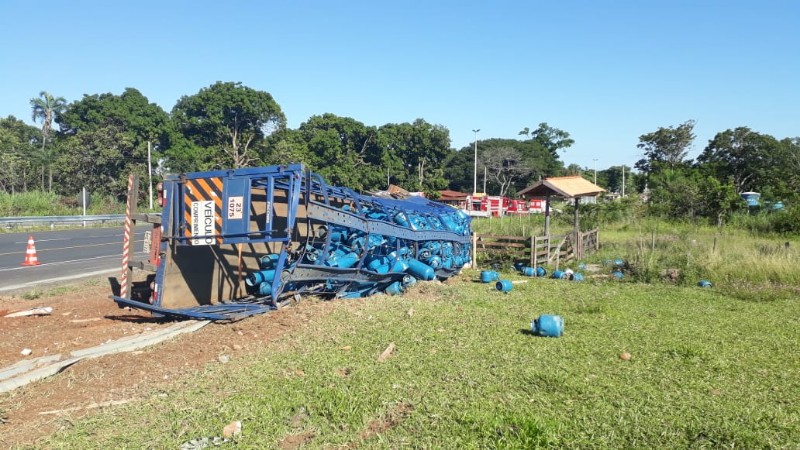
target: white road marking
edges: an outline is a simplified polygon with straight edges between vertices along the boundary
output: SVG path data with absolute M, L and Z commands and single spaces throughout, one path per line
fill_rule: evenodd
M 41 284 L 46 284 L 77 279 L 87 277 L 102 275 L 120 271 L 116 268 L 114 269 L 107 269 L 91 272 L 61 277 L 52 278 L 44 280 L 38 280 L 31 282 L 8 286 L 0 287 L 0 292 L 35 287 Z
M 79 259 L 64 261 L 48 263 L 42 263 L 36 266 L 24 266 L 5 268 L 0 268 L 0 272 L 4 272 L 20 270 L 24 270 L 26 269 L 31 270 L 32 268 L 48 266 L 49 265 L 60 265 L 77 262 L 87 261 L 108 258 L 119 258 L 119 255 L 107 255 L 101 256 Z
M 120 245 L 121 248 L 121 242 L 112 242 L 108 243 L 90 244 L 85 244 L 77 245 L 69 247 L 51 248 L 43 249 L 36 248 L 37 254 L 50 251 L 67 250 L 78 248 L 95 247 L 99 246 L 114 245 Z M 15 254 L 19 254 L 19 252 L 8 252 L 6 253 L 0 253 L 0 256 L 3 256 Z M 143 243 L 145 240 L 139 240 L 137 241 L 132 241 L 135 243 Z M 119 255 L 121 258 L 121 251 Z
M 103 238 L 113 237 L 117 238 L 122 237 L 122 233 L 117 234 L 109 235 L 84 236 L 82 235 L 78 236 L 63 238 L 64 237 L 47 239 L 45 238 L 35 238 L 34 241 L 37 242 L 67 241 L 74 239 L 80 239 Z M 27 239 L 20 242 L 15 242 L 12 244 L 20 244 L 24 245 L 28 243 Z

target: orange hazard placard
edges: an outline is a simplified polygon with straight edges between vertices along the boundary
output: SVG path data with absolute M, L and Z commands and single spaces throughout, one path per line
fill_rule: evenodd
M 184 192 L 184 205 L 186 229 L 185 235 L 192 238 L 189 242 L 193 245 L 211 245 L 222 242 L 220 237 L 222 228 L 222 179 L 217 177 L 212 178 L 199 178 L 186 180 Z

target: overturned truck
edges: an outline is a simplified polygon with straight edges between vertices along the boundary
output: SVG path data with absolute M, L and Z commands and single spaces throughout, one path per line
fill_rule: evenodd
M 148 262 L 128 262 L 128 253 L 123 254 L 123 273 L 120 292 L 110 297 L 121 306 L 132 307 L 171 317 L 219 320 L 232 320 L 270 311 L 302 295 L 318 295 L 330 298 L 357 298 L 379 293 L 397 294 L 417 282 L 451 277 L 472 259 L 470 217 L 460 210 L 419 197 L 401 199 L 361 195 L 347 188 L 328 185 L 322 178 L 299 164 L 291 165 L 169 175 L 163 180 L 161 215 L 135 214 L 128 208 L 124 252 L 128 251 L 131 225 L 136 219 L 152 223 Z M 131 289 L 129 280 L 133 266 L 151 273 L 143 289 Z M 136 198 L 135 188 L 129 188 L 129 198 Z

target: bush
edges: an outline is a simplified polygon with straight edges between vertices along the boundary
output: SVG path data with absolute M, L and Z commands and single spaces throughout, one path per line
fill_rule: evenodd
M 638 209 L 638 199 L 635 197 L 629 197 L 618 201 L 607 201 L 599 200 L 598 203 L 581 204 L 579 207 L 579 213 L 580 227 L 582 231 L 587 231 L 605 225 L 615 223 L 628 223 L 639 216 Z M 562 219 L 572 225 L 574 218 L 574 203 L 570 203 L 565 208 Z
M 755 214 L 737 214 L 731 217 L 728 225 L 734 228 L 742 229 L 754 234 L 767 234 L 771 233 L 784 234 L 800 234 L 800 206 L 795 206 L 778 211 L 762 211 Z
M 796 206 L 771 214 L 773 222 L 774 231 L 779 233 L 790 234 L 800 234 L 800 206 Z
M 21 193 L 11 194 L 0 192 L 0 216 L 6 217 L 23 216 L 47 216 L 70 215 L 79 215 L 83 212 L 79 202 L 75 196 L 69 196 L 63 197 L 51 192 L 30 191 Z M 121 204 L 111 197 L 93 194 L 87 214 L 105 214 L 124 213 L 125 205 Z

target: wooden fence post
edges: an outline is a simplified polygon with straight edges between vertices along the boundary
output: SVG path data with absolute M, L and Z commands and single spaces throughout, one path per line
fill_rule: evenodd
M 473 269 L 477 268 L 477 256 L 476 258 L 477 250 L 477 233 L 473 232 L 472 235 L 472 255 L 471 266 Z
M 536 236 L 531 236 L 530 243 L 531 247 L 530 252 L 531 250 L 530 259 L 530 266 L 532 267 L 536 267 L 537 256 L 536 258 L 537 249 L 536 245 L 537 243 Z

